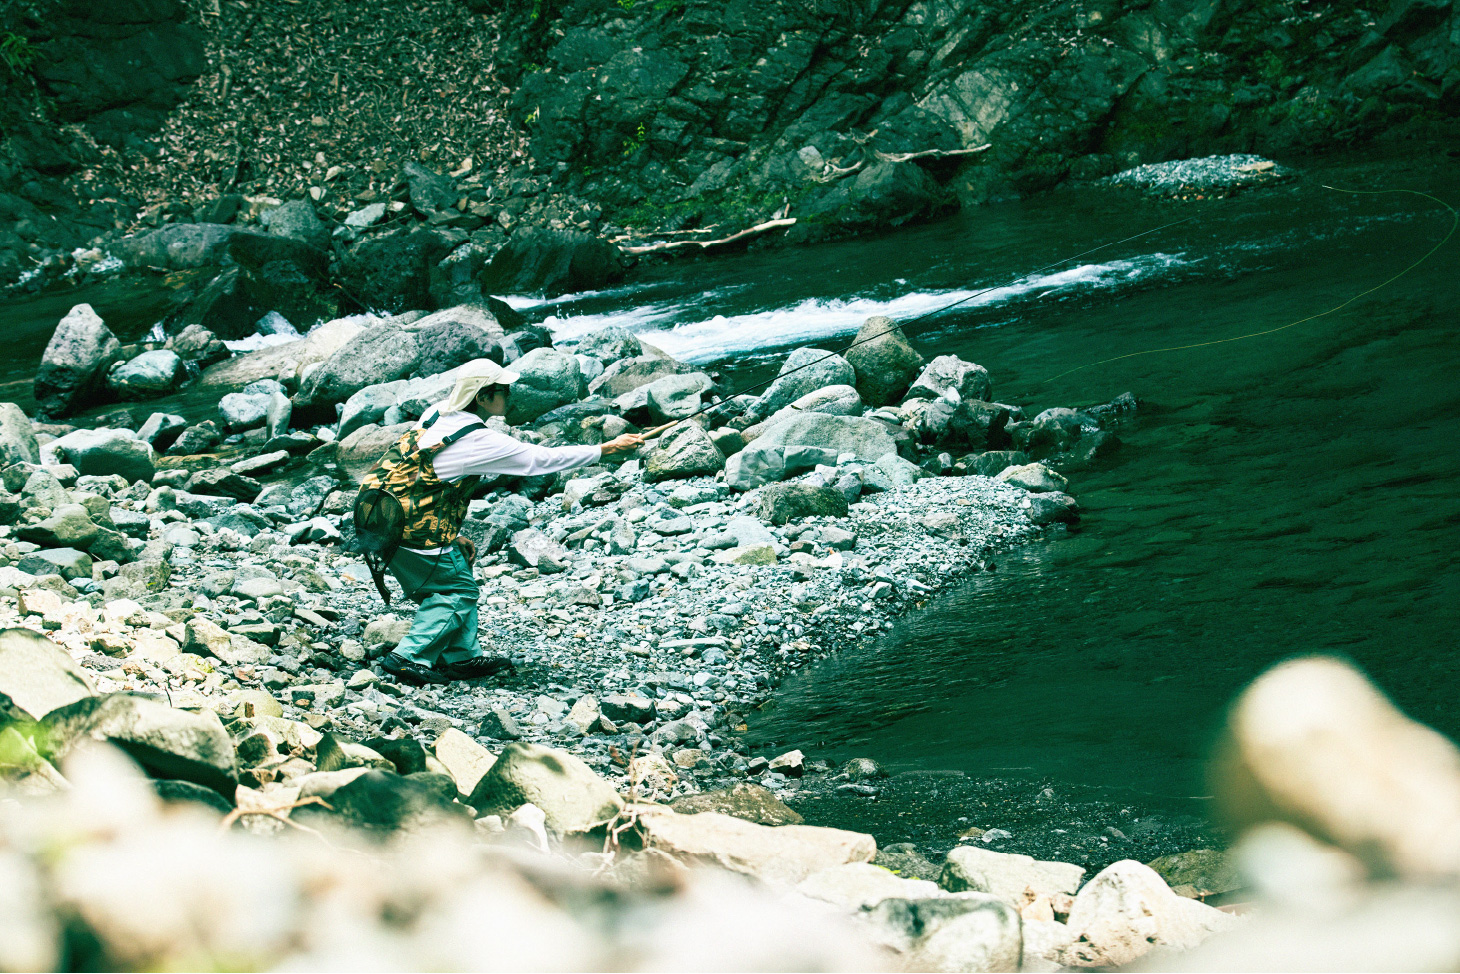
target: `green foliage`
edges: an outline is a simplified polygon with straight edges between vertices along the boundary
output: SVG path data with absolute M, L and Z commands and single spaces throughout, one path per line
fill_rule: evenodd
M 24 36 L 10 31 L 0 32 L 0 64 L 3 64 L 12 77 L 18 77 L 27 73 L 33 64 L 36 56 L 34 49 Z
M 627 157 L 636 153 L 639 149 L 643 147 L 646 136 L 646 129 L 645 124 L 641 122 L 637 127 L 634 135 L 624 141 L 623 146 L 623 155 Z

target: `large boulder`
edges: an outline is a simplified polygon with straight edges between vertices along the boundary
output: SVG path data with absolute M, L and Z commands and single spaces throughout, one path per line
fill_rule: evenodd
M 1026 890 L 1032 891 L 1035 896 L 1052 896 L 1059 893 L 1074 894 L 1079 888 L 1085 872 L 1083 867 L 1069 863 L 1040 861 L 1025 855 L 1001 853 L 975 846 L 960 846 L 949 852 L 939 883 L 945 889 L 955 893 L 969 891 L 986 893 L 1000 897 L 1018 906 L 1023 904 Z
M 696 371 L 692 367 L 683 365 L 664 355 L 641 355 L 617 360 L 589 383 L 588 391 L 610 398 L 616 398 L 666 376 Z
M 856 373 L 848 360 L 837 354 L 818 348 L 799 348 L 788 355 L 781 368 L 778 376 L 762 395 L 756 407 L 757 414 L 762 417 L 770 416 L 782 408 L 814 391 L 830 386 L 850 386 L 856 383 Z
M 74 466 L 80 475 L 106 476 L 114 474 L 122 476 L 131 481 L 150 481 L 155 471 L 155 453 L 149 444 L 137 438 L 133 431 L 107 428 L 93 430 L 81 429 L 67 434 L 46 446 L 46 450 Z
M 798 482 L 769 484 L 761 490 L 752 510 L 755 515 L 763 521 L 779 525 L 798 518 L 809 516 L 846 517 L 848 512 L 848 505 L 845 494 L 835 488 Z
M 844 830 L 797 825 L 770 827 L 715 812 L 683 815 L 663 806 L 635 806 L 646 849 L 653 849 L 689 864 L 708 863 L 769 882 L 796 884 L 815 873 L 851 862 L 869 862 L 877 852 L 873 836 Z
M 154 777 L 192 781 L 231 797 L 237 784 L 233 745 L 219 718 L 211 709 L 197 712 L 177 710 L 147 698 L 119 693 L 100 697 L 89 696 L 50 713 L 43 725 L 49 756 L 61 757 L 86 740 L 106 741 L 120 747 Z
M 9 466 L 22 463 L 39 464 L 40 454 L 31 420 L 16 403 L 0 402 L 0 466 Z
M 368 386 L 405 377 L 415 370 L 418 359 L 418 344 L 415 335 L 389 322 L 383 322 L 367 328 L 346 342 L 310 373 L 293 401 L 296 408 L 317 410 L 343 402 L 356 392 Z
M 714 474 L 725 466 L 725 459 L 703 428 L 693 422 L 685 422 L 663 434 L 644 458 L 644 474 L 647 481 L 657 481 Z
M 34 551 L 22 558 L 17 567 L 22 571 L 36 576 L 57 575 L 68 581 L 80 578 L 90 578 L 92 574 L 93 562 L 89 555 L 79 549 L 67 547 Z
M 989 374 L 982 366 L 964 361 L 953 355 L 935 357 L 921 372 L 906 393 L 906 399 L 926 399 L 947 398 L 957 402 L 971 400 L 990 401 L 992 392 Z
M 500 356 L 499 345 L 504 333 L 494 316 L 482 308 L 468 305 L 438 311 L 410 326 L 415 333 L 419 352 L 417 371 L 423 376 L 431 376 L 454 368 L 472 360 L 490 357 L 495 349 Z
M 38 722 L 53 711 L 95 694 L 91 681 L 67 652 L 46 638 L 28 629 L 14 628 L 0 630 L 0 723 L 12 720 Z
M 393 313 L 428 307 L 431 301 L 430 286 L 431 270 L 452 250 L 452 242 L 432 230 L 418 228 L 409 232 L 401 231 L 368 239 L 357 245 L 339 265 L 339 277 L 348 293 L 367 307 Z
M 897 443 L 887 425 L 873 419 L 816 413 L 793 416 L 774 424 L 740 452 L 730 458 L 726 465 L 726 483 L 734 489 L 747 490 L 783 479 L 821 464 L 835 464 L 839 455 L 850 454 L 863 461 L 875 461 L 884 456 L 897 453 Z
M 391 382 L 369 386 L 356 392 L 345 401 L 338 424 L 337 435 L 343 440 L 356 430 L 368 424 L 379 424 L 389 409 L 397 404 L 401 391 L 407 386 L 407 380 L 395 380 Z
M 642 388 L 649 416 L 656 423 L 688 418 L 701 408 L 701 395 L 714 386 L 712 381 L 705 373 L 696 373 L 666 376 Z M 639 389 L 628 395 L 638 394 Z
M 107 378 L 107 385 L 122 399 L 139 399 L 154 398 L 175 391 L 186 374 L 183 361 L 175 351 L 159 349 L 146 352 L 112 370 Z
M 411 422 L 384 427 L 368 424 L 359 428 L 339 442 L 336 453 L 336 461 L 339 471 L 351 482 L 358 483 L 402 435 L 414 427 Z
M 359 318 L 338 319 L 319 326 L 301 339 L 244 354 L 208 367 L 199 377 L 199 388 L 229 388 L 242 387 L 264 378 L 278 378 L 282 373 L 297 377 L 307 366 L 323 362 L 364 330 L 365 323 L 373 319 Z
M 94 400 L 105 379 L 106 371 L 120 350 L 120 342 L 89 304 L 76 305 L 59 323 L 46 347 L 34 380 L 34 396 L 43 415 L 58 417 L 80 409 Z
M 1193 899 L 1179 896 L 1149 867 L 1132 860 L 1124 860 L 1107 867 L 1090 880 L 1076 895 L 1068 917 L 1068 927 L 1075 939 L 1058 954 L 1059 962 L 1076 967 L 1115 967 L 1130 964 L 1159 945 L 1182 951 L 1195 947 L 1213 933 L 1228 930 L 1240 922 L 1238 918 Z
M 615 789 L 573 754 L 539 745 L 519 742 L 506 746 L 493 765 L 481 778 L 468 801 L 480 814 L 498 814 L 504 817 L 523 804 L 534 804 L 545 813 L 547 828 L 561 835 L 586 833 L 613 819 L 624 806 Z
M 512 425 L 522 425 L 555 408 L 578 400 L 586 394 L 586 386 L 579 364 L 573 355 L 550 348 L 538 348 L 529 352 L 510 367 L 521 376 L 514 384 L 508 401 L 507 422 Z
M 609 242 L 579 231 L 524 228 L 514 233 L 483 270 L 481 277 L 483 292 L 495 294 L 540 294 L 546 297 L 554 297 L 565 293 L 597 290 L 622 278 L 625 272 L 617 248 Z
M 96 537 L 100 529 L 92 520 L 86 508 L 78 504 L 65 504 L 56 508 L 50 516 L 40 521 L 24 525 L 17 529 L 16 534 L 19 539 L 52 548 L 63 547 L 86 548 Z
M 598 359 L 607 366 L 622 359 L 636 357 L 644 354 L 643 346 L 638 338 L 620 326 L 609 326 L 580 337 L 574 351 L 578 354 L 588 355 Z
M 901 329 L 891 318 L 876 316 L 867 320 L 857 333 L 854 344 L 844 355 L 856 373 L 856 387 L 866 405 L 876 407 L 898 401 L 923 368 L 924 359 L 912 346 Z

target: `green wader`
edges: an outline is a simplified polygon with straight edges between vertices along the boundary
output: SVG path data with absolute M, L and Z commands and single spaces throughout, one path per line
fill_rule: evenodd
M 406 548 L 398 549 L 388 568 L 401 585 L 406 596 L 419 605 L 408 633 L 393 652 L 421 666 L 431 667 L 439 663 L 458 663 L 482 655 L 478 639 L 478 601 L 480 590 L 472 569 L 460 547 L 453 543 L 441 554 L 421 554 Z

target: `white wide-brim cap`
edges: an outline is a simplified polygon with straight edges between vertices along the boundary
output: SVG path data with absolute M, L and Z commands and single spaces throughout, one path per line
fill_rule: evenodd
M 436 405 L 437 411 L 442 414 L 464 410 L 470 407 L 481 390 L 490 385 L 510 385 L 520 379 L 520 374 L 507 369 L 488 359 L 477 359 L 460 366 L 452 392 L 449 397 Z

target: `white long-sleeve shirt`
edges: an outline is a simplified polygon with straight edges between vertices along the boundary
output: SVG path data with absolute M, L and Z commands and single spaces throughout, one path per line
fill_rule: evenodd
M 468 476 L 535 476 L 559 472 L 593 464 L 601 460 L 602 452 L 599 446 L 567 446 L 550 448 L 520 441 L 488 428 L 470 433 L 440 451 L 434 458 L 433 465 L 437 476 L 444 481 L 453 482 Z M 419 442 L 422 448 L 434 446 L 451 433 L 481 420 L 473 413 L 462 411 L 442 415 L 432 423 Z

